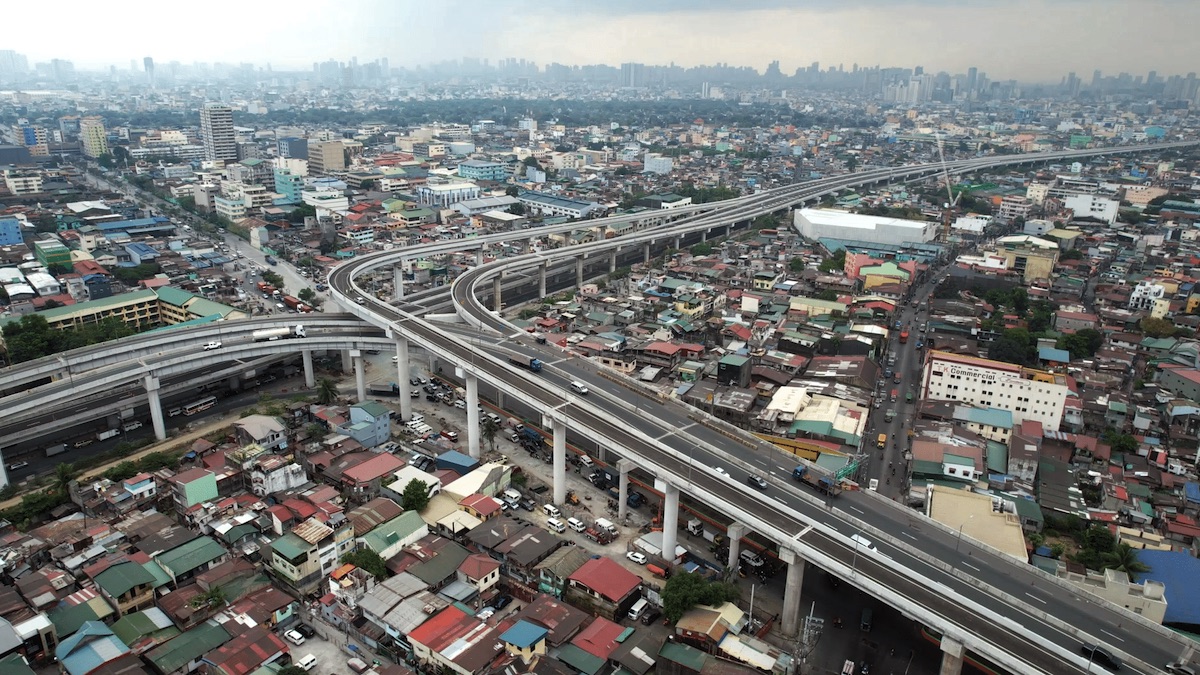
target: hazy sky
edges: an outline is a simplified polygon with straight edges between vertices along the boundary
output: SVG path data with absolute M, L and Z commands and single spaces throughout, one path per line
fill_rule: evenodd
M 132 0 L 59 0 L 51 8 L 27 1 L 6 6 L 0 48 L 26 53 L 32 63 L 56 57 L 72 60 L 82 69 L 114 64 L 127 69 L 130 60 L 152 55 L 157 63 L 205 61 L 271 63 L 275 69 L 310 68 L 313 61 L 388 58 L 392 66 L 411 66 L 469 56 L 495 60 L 508 57 L 569 64 L 637 62 L 688 66 L 721 62 L 763 69 L 777 58 L 785 74 L 819 60 L 824 68 L 833 65 L 923 66 L 930 71 L 962 72 L 973 64 L 995 79 L 1056 81 L 1072 69 L 1087 81 L 1096 67 L 1109 74 L 1123 70 L 1142 75 L 1153 68 L 1162 76 L 1196 70 L 1195 34 L 1200 25 L 1200 0 L 721 0 L 592 0 L 588 1 L 478 0 L 208 0 L 181 4 Z M 28 24 L 37 30 L 13 29 Z

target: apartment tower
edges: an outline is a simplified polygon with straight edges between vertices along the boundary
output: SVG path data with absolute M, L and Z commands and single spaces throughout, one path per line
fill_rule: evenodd
M 233 125 L 232 109 L 224 104 L 216 103 L 208 103 L 201 109 L 200 132 L 206 160 L 220 163 L 222 165 L 238 160 L 237 149 Z

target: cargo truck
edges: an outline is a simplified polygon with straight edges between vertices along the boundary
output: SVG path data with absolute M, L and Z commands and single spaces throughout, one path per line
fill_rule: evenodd
M 265 294 L 270 295 L 274 294 L 276 290 L 274 286 L 262 281 L 256 282 L 256 287 L 260 292 Z
M 283 327 L 279 328 L 259 330 L 253 332 L 252 337 L 255 342 L 270 341 L 292 338 L 302 338 L 306 337 L 305 328 L 301 325 L 297 325 L 290 328 Z
M 703 538 L 709 542 L 713 542 L 720 536 L 720 533 L 705 528 L 703 522 L 699 519 L 692 519 L 688 521 L 686 528 L 688 533 L 694 536 L 698 536 Z
M 905 329 L 900 332 L 899 339 L 900 343 L 906 343 L 908 339 L 909 335 L 909 330 Z
M 297 298 L 293 296 L 287 295 L 282 295 L 281 301 L 289 308 L 298 310 L 303 304 L 303 302 Z
M 539 359 L 532 357 L 516 354 L 509 355 L 509 362 L 527 369 L 536 373 L 541 371 L 543 364 Z
M 115 437 L 121 434 L 119 429 L 110 429 L 97 433 L 97 440 L 104 441 Z
M 273 266 L 277 265 L 277 261 L 272 255 L 266 255 L 264 259 L 267 264 Z
M 379 383 L 375 383 L 368 385 L 368 393 L 377 396 L 399 396 L 399 387 L 394 383 L 381 384 Z
M 836 497 L 840 495 L 841 491 L 833 477 L 827 476 L 817 476 L 806 465 L 798 465 L 793 471 L 792 476 L 794 480 L 804 483 L 812 487 L 818 491 L 831 497 Z
M 49 446 L 45 448 L 45 456 L 49 457 L 64 453 L 67 451 L 67 446 L 64 444 L 56 444 L 58 445 Z

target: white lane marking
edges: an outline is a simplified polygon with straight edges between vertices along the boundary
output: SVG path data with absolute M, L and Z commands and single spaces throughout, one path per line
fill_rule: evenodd
M 914 536 L 906 532 L 901 532 L 900 534 L 909 538 L 915 541 L 918 541 L 917 537 Z
M 1124 642 L 1125 640 L 1121 637 L 1106 630 L 1101 629 L 1101 633 L 1102 632 L 1119 641 Z
M 861 515 L 865 515 L 865 512 L 853 506 L 847 505 L 845 508 L 849 509 L 847 510 L 852 510 L 856 512 Z
M 1046 601 L 1033 595 L 1030 593 L 1026 592 L 1025 595 L 1026 595 L 1032 599 L 1043 604 L 1047 604 Z
M 964 563 L 961 563 L 963 566 L 968 567 L 977 571 L 982 571 L 977 567 L 968 563 L 962 562 Z

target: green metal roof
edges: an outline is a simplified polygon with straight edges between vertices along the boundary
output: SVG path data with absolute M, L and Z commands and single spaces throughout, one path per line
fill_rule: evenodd
M 308 552 L 313 546 L 294 533 L 289 533 L 273 541 L 271 545 L 272 549 L 286 559 L 290 560 L 294 559 L 300 555 Z
M 150 560 L 142 565 L 145 570 L 155 578 L 154 585 L 155 589 L 172 584 L 172 580 L 168 574 L 154 561 Z
M 190 292 L 170 286 L 164 286 L 156 289 L 157 297 L 162 301 L 175 306 L 182 307 L 191 299 L 198 296 Z
M 157 298 L 155 291 L 151 290 L 140 290 L 76 304 L 42 310 L 37 314 L 44 317 L 49 321 L 78 314 L 83 310 L 94 311 L 114 307 L 119 307 L 139 302 L 152 300 Z
M 417 512 L 411 510 L 405 512 L 394 518 L 381 524 L 364 534 L 361 538 L 365 544 L 375 552 L 380 553 L 397 542 L 410 536 L 426 524 Z
M 142 611 L 125 615 L 111 626 L 112 633 L 127 645 L 132 646 L 139 640 L 153 634 L 158 642 L 164 642 L 181 634 L 180 630 L 173 625 L 160 628 L 147 612 Z M 163 619 L 169 624 L 169 619 L 163 615 Z
M 160 554 L 155 558 L 159 565 L 170 572 L 176 577 L 197 568 L 225 555 L 226 551 L 217 541 L 208 536 L 202 536 L 167 552 Z
M 21 654 L 14 653 L 0 659 L 0 671 L 8 675 L 36 675 L 36 673 L 25 661 Z
M 184 667 L 190 662 L 216 649 L 230 640 L 231 636 L 222 626 L 212 621 L 208 621 L 190 630 L 149 652 L 145 656 L 160 672 L 171 673 Z
M 154 583 L 155 579 L 142 565 L 131 561 L 127 561 L 112 565 L 94 577 L 96 584 L 112 597 L 119 597 L 137 586 Z
M 389 416 L 389 409 L 375 401 L 364 401 L 351 406 L 358 408 L 367 414 L 376 419 Z
M 576 671 L 590 675 L 600 672 L 606 664 L 605 660 L 593 655 L 574 645 L 568 644 L 559 649 L 558 659 Z

